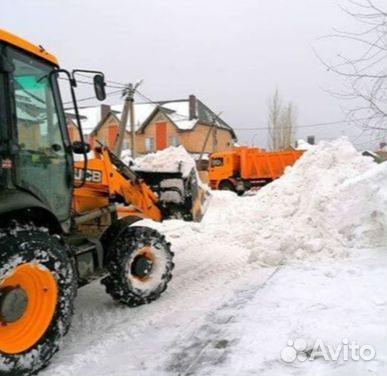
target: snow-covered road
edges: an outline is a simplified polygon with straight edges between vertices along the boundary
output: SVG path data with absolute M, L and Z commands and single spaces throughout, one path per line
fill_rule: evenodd
M 159 224 L 147 223 L 165 233 L 175 252 L 174 276 L 167 291 L 156 301 L 148 305 L 130 309 L 113 302 L 98 282 L 80 289 L 72 328 L 50 366 L 40 373 L 44 376 L 90 376 L 113 375 L 122 376 L 217 375 L 387 375 L 387 189 L 387 164 L 377 165 L 357 153 L 349 143 L 340 141 L 320 145 L 307 153 L 285 176 L 253 195 L 238 197 L 230 192 L 214 192 L 208 211 L 200 224 L 169 221 Z M 353 341 L 360 346 L 369 345 L 376 352 L 372 360 L 345 360 L 345 352 Z M 318 341 L 339 353 L 338 360 L 326 360 L 312 348 Z
M 364 250 L 356 255 L 355 260 L 345 259 L 338 261 L 296 263 L 274 268 L 263 268 L 249 264 L 236 254 L 233 262 L 221 263 L 221 255 L 193 264 L 191 245 L 184 249 L 179 248 L 175 276 L 168 291 L 157 301 L 149 305 L 133 309 L 126 308 L 112 302 L 97 282 L 80 290 L 74 324 L 60 353 L 55 357 L 51 366 L 42 375 L 75 375 L 94 376 L 107 375 L 294 375 L 362 375 L 366 374 L 385 375 L 387 369 L 386 338 L 387 271 L 386 249 Z M 287 364 L 281 360 L 280 355 L 288 340 L 299 338 L 309 341 L 320 338 L 327 344 L 336 345 L 346 338 L 375 347 L 376 359 L 365 362 L 328 362 L 320 359 Z

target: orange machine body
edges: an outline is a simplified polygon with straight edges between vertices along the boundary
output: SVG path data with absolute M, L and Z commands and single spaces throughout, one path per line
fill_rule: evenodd
M 14 46 L 30 53 L 54 64 L 58 65 L 57 58 L 53 55 L 49 53 L 41 46 L 37 46 L 3 29 L 0 29 L 0 40 L 8 43 Z
M 300 158 L 303 152 L 296 150 L 273 151 L 269 152 L 262 149 L 246 147 L 236 147 L 229 151 L 219 152 L 210 155 L 209 172 L 209 182 L 212 189 L 218 189 L 221 182 L 228 181 L 235 185 L 237 181 L 246 183 L 245 186 L 254 185 L 262 185 L 279 177 L 283 174 L 286 167 L 294 164 L 298 158 Z
M 113 201 L 124 204 L 117 206 L 117 210 L 120 216 L 133 215 L 141 217 L 150 218 L 156 221 L 161 221 L 162 217 L 161 213 L 156 204 L 158 198 L 153 191 L 149 188 L 145 182 L 140 179 L 128 179 L 121 174 L 113 164 L 110 158 L 109 151 L 106 147 L 100 147 L 95 149 L 93 158 L 88 159 L 86 174 L 86 183 L 80 188 L 76 188 L 74 192 L 72 205 L 74 213 L 81 215 L 96 209 L 100 209 L 106 207 Z M 83 161 L 75 161 L 75 182 L 80 182 L 83 172 Z

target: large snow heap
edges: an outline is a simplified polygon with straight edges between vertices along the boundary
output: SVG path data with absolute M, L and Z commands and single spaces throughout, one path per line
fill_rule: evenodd
M 361 156 L 345 138 L 330 142 L 321 142 L 315 148 L 308 150 L 294 166 L 287 169 L 283 177 L 261 189 L 255 196 L 238 198 L 230 192 L 219 192 L 213 199 L 221 210 L 217 212 L 216 218 L 205 218 L 206 231 L 210 237 L 229 237 L 230 244 L 250 249 L 250 261 L 257 261 L 265 265 L 275 265 L 283 263 L 290 259 L 302 259 L 312 254 L 318 257 L 325 256 L 338 257 L 347 255 L 351 248 L 379 247 L 387 242 L 387 163 L 378 165 L 366 157 Z

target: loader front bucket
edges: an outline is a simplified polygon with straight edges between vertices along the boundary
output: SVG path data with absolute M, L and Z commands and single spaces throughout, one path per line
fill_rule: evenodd
M 208 205 L 210 194 L 206 189 L 201 186 L 197 176 L 196 172 L 193 168 L 186 177 L 180 172 L 161 172 L 136 170 L 136 172 L 158 196 L 158 203 L 164 219 L 181 219 L 188 221 L 200 222 L 203 217 Z

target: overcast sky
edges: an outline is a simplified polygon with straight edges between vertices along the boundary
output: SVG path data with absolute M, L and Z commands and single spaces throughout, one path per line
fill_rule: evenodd
M 267 131 L 253 129 L 267 127 L 268 98 L 278 86 L 284 101 L 292 101 L 298 108 L 298 124 L 302 125 L 345 120 L 344 103 L 323 91 L 340 88 L 342 80 L 324 68 L 313 53 L 314 48 L 327 59 L 334 58 L 336 42 L 332 39 L 323 41 L 318 39 L 330 33 L 334 27 L 342 29 L 354 28 L 352 20 L 339 9 L 338 4 L 344 4 L 346 0 L 238 0 L 197 0 L 193 1 L 181 0 L 81 0 L 3 0 L 0 16 L 0 26 L 46 48 L 57 56 L 64 68 L 92 68 L 104 71 L 107 79 L 122 82 L 133 82 L 143 78 L 142 92 L 154 100 L 179 99 L 194 94 L 216 112 L 222 111 L 224 120 L 234 127 L 241 143 L 266 146 Z M 299 128 L 297 137 L 316 135 L 317 139 L 347 135 L 362 148 L 376 145 L 375 135 L 365 133 L 359 138 L 360 130 L 348 123 L 327 126 L 305 127 Z M 119 103 L 120 96 L 110 97 L 110 103 Z M 78 97 L 91 95 L 83 88 Z

